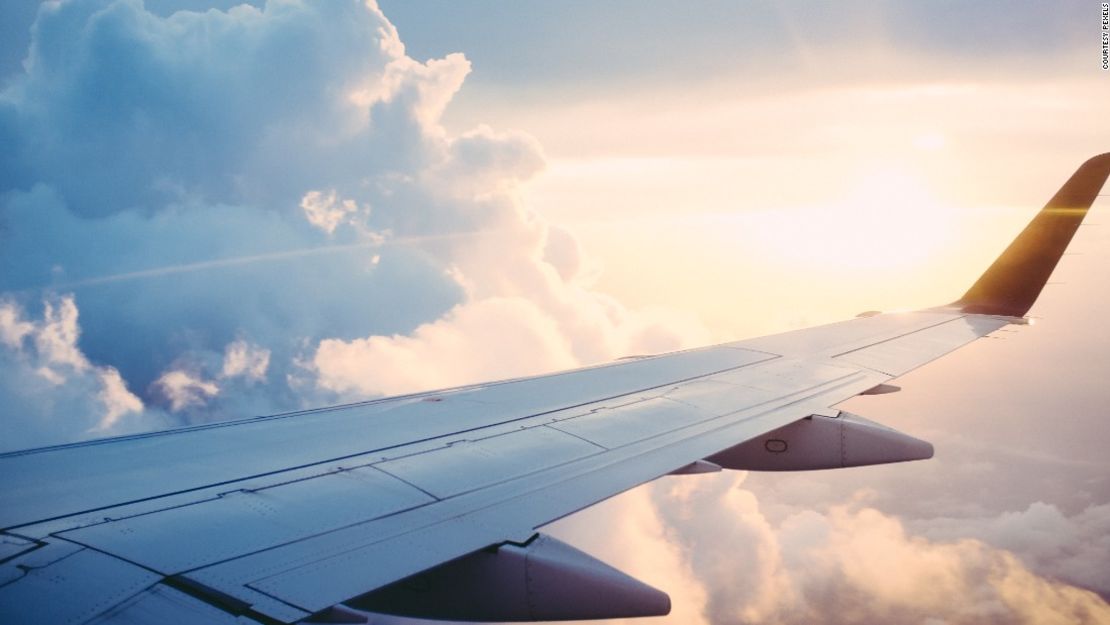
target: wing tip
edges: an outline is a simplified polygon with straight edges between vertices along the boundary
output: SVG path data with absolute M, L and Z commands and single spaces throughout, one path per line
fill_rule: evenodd
M 1072 175 L 1026 227 L 962 297 L 950 306 L 967 313 L 1022 317 L 1031 308 L 1110 174 L 1110 151 L 1088 158 Z

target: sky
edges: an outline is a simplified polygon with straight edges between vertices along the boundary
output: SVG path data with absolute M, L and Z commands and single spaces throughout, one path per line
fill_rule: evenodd
M 1098 3 L 740 3 L 356 2 L 73 1 L 43 4 L 3 1 L 0 25 L 0 363 L 0 444 L 3 450 L 259 414 L 558 369 L 820 324 L 870 310 L 910 309 L 953 301 L 1085 158 L 1110 149 L 1110 74 L 1100 69 Z M 934 442 L 936 459 L 902 465 L 794 474 L 727 473 L 658 480 L 556 524 L 548 531 L 673 595 L 672 623 L 1043 623 L 1110 622 L 1110 461 L 1106 459 L 1110 332 L 1101 317 L 1110 304 L 1110 204 L 1102 197 L 1033 311 L 1034 324 L 998 333 L 900 379 L 898 394 L 855 398 L 841 407 Z

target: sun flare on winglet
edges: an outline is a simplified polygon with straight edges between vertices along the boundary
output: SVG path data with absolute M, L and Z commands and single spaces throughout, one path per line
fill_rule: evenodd
M 1110 174 L 1110 152 L 1088 158 L 986 271 L 953 307 L 968 313 L 1023 317 L 1034 303 Z

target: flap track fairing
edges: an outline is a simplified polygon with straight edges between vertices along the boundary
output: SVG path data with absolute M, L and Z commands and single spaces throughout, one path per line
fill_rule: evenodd
M 891 463 L 932 458 L 933 446 L 927 442 L 850 413 L 840 411 L 836 416 L 812 415 L 710 456 L 706 459 L 727 469 L 766 471 L 816 470 Z
M 356 609 L 402 616 L 455 621 L 537 621 L 603 619 L 667 615 L 671 609 L 668 595 L 550 536 L 539 534 L 525 544 L 505 543 L 496 547 L 478 551 L 346 602 Z

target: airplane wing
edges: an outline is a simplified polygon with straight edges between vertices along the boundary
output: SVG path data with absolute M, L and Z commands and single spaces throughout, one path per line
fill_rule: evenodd
M 951 305 L 909 313 L 877 314 L 821 327 L 540 376 L 279 415 L 0 454 L 0 623 L 78 624 L 366 622 L 361 610 L 452 620 L 557 620 L 666 614 L 668 596 L 537 530 L 546 524 L 662 475 L 727 469 L 788 470 L 835 468 L 932 457 L 930 444 L 831 407 L 855 395 L 893 390 L 886 382 L 1000 328 L 1023 320 L 1110 172 L 1110 153 L 1087 160 L 966 294 Z

